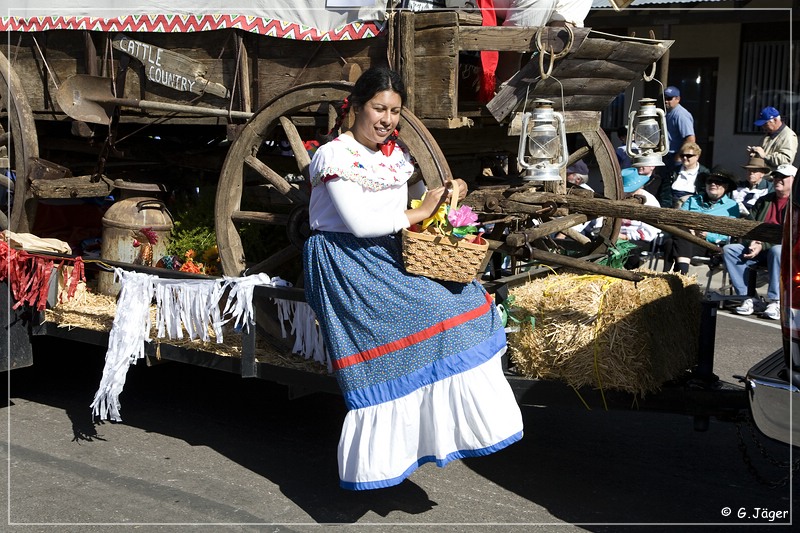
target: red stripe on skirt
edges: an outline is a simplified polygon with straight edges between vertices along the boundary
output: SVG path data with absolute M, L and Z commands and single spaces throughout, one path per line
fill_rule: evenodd
M 405 348 L 428 339 L 451 328 L 462 324 L 481 316 L 491 308 L 492 300 L 489 295 L 485 293 L 486 303 L 472 310 L 442 321 L 425 329 L 400 339 L 395 340 L 380 346 L 333 361 L 332 366 L 334 370 L 340 370 L 347 367 L 374 359 L 391 352 Z

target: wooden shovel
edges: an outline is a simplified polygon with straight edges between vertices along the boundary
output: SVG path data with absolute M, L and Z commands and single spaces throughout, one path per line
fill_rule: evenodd
M 65 114 L 76 120 L 104 125 L 109 124 L 115 106 L 122 106 L 153 110 L 184 113 L 206 116 L 228 117 L 238 119 L 249 119 L 254 113 L 241 111 L 229 111 L 224 109 L 193 106 L 126 98 L 117 98 L 113 96 L 111 78 L 80 74 L 76 74 L 65 80 L 58 89 L 55 99 Z

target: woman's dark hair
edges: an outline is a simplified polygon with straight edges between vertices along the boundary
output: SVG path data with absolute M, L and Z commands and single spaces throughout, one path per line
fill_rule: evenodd
M 400 95 L 402 104 L 405 104 L 406 98 L 406 90 L 403 81 L 398 73 L 386 67 L 373 67 L 364 72 L 357 80 L 351 94 L 348 98 L 351 105 L 360 107 L 364 105 L 378 93 L 387 90 L 391 90 Z
M 402 105 L 406 102 L 407 95 L 404 83 L 398 73 L 386 67 L 372 67 L 364 72 L 357 80 L 350 95 L 346 98 L 341 107 L 334 128 L 328 133 L 328 138 L 332 139 L 338 135 L 341 125 L 351 106 L 362 107 L 378 93 L 383 91 L 390 90 L 400 95 Z

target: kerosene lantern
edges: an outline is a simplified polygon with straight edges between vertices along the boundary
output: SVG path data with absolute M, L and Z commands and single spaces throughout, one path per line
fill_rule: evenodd
M 639 100 L 639 110 L 630 112 L 628 124 L 628 131 L 634 133 L 626 138 L 626 153 L 631 158 L 633 167 L 652 166 L 663 166 L 663 157 L 668 152 L 666 119 L 664 111 L 656 106 L 657 100 L 649 98 Z M 635 141 L 639 152 L 633 152 L 631 144 Z
M 522 178 L 527 181 L 541 182 L 561 180 L 560 170 L 566 165 L 568 157 L 563 114 L 553 111 L 553 101 L 537 98 L 533 103 L 535 107 L 533 111 L 524 114 L 518 152 L 518 160 L 521 167 L 525 169 Z

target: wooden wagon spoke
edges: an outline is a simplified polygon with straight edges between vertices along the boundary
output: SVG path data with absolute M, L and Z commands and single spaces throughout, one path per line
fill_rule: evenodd
M 289 215 L 260 212 L 258 211 L 244 211 L 238 210 L 233 212 L 232 212 L 230 217 L 233 222 L 244 223 L 256 223 L 266 225 L 285 225 L 288 221 Z
M 338 117 L 338 112 L 336 108 L 331 104 L 327 104 L 327 114 L 328 118 L 327 129 L 326 131 L 328 132 L 332 131 L 335 126 L 336 121 Z
M 305 178 L 309 180 L 309 168 L 311 160 L 295 125 L 289 118 L 282 116 L 280 121 L 291 147 L 299 168 Z
M 260 160 L 253 156 L 247 156 L 244 160 L 247 165 L 261 175 L 269 183 L 294 203 L 300 204 L 308 201 L 308 197 L 298 189 L 293 187 L 281 176 Z
M 585 223 L 588 219 L 586 214 L 576 213 L 545 222 L 534 228 L 521 232 L 514 232 L 509 234 L 506 239 L 506 243 L 510 246 L 515 248 L 523 246 L 527 243 L 554 233 L 563 232 L 567 229 L 578 224 Z

